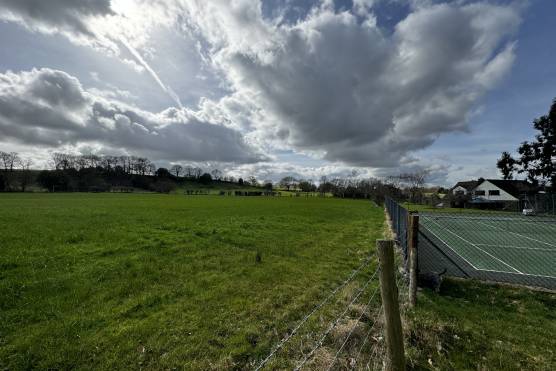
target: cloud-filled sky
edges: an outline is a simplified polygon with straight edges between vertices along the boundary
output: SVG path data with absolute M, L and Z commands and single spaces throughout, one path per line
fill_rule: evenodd
M 430 183 L 450 184 L 460 179 L 497 176 L 495 161 L 502 150 L 511 150 L 534 134 L 530 122 L 547 110 L 556 93 L 556 48 L 552 47 L 556 30 L 556 3 L 546 0 L 483 1 L 389 0 L 75 0 L 0 0 L 0 150 L 13 151 L 34 159 L 36 166 L 44 166 L 52 152 L 146 155 L 159 166 L 193 163 L 223 169 L 231 175 L 255 175 L 261 180 L 291 175 L 314 179 L 357 172 L 365 176 L 380 176 L 423 168 L 431 171 Z

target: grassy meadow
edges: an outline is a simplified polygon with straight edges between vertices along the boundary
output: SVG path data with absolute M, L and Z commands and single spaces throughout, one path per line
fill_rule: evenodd
M 173 369 L 246 369 L 258 363 L 289 329 L 369 255 L 376 239 L 382 237 L 384 212 L 369 202 L 326 198 L 289 198 L 196 196 L 145 194 L 76 194 L 0 194 L 0 369 Z

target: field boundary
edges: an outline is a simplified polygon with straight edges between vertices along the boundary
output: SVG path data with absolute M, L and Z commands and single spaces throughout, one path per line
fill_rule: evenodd
M 551 274 L 552 261 L 556 262 L 556 245 L 549 242 L 552 230 L 556 231 L 556 219 L 539 218 L 538 220 L 525 219 L 518 215 L 498 218 L 496 214 L 453 214 L 428 212 L 410 212 L 392 199 L 387 199 L 385 203 L 388 215 L 391 220 L 391 224 L 403 251 L 407 251 L 407 245 L 403 246 L 408 234 L 408 222 L 400 219 L 409 218 L 409 215 L 419 215 L 417 255 L 418 274 L 438 274 L 445 270 L 448 276 L 506 283 L 549 290 L 556 290 L 556 274 Z M 501 224 L 504 228 L 489 223 L 488 219 Z M 408 254 L 404 254 L 406 262 Z M 508 244 L 509 240 L 514 244 Z

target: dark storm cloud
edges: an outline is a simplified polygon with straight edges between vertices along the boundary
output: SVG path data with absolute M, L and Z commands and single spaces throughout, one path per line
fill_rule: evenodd
M 93 32 L 88 26 L 86 22 L 87 17 L 103 16 L 113 14 L 110 6 L 111 0 L 2 0 L 0 3 L 0 15 L 4 17 L 15 19 L 25 24 L 31 28 L 38 26 L 46 28 L 64 28 L 80 34 L 91 35 Z
M 239 132 L 223 126 L 200 121 L 187 111 L 172 108 L 158 113 L 147 112 L 117 101 L 112 101 L 86 91 L 76 78 L 63 72 L 49 69 L 41 69 L 27 72 L 0 74 L 0 136 L 26 144 L 35 144 L 55 147 L 67 144 L 95 142 L 130 151 L 135 153 L 154 154 L 159 158 L 170 160 L 215 161 L 245 163 L 255 162 L 265 158 L 246 143 Z

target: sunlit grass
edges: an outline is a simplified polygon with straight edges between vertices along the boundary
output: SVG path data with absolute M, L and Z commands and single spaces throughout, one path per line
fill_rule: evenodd
M 369 202 L 323 198 L 289 198 L 195 196 L 143 194 L 13 194 L 0 196 L 0 369 L 46 368 L 163 369 L 173 368 L 200 369 L 246 368 L 260 360 L 288 329 L 370 254 L 375 240 L 382 235 L 383 211 Z M 257 263 L 257 252 L 263 260 Z

